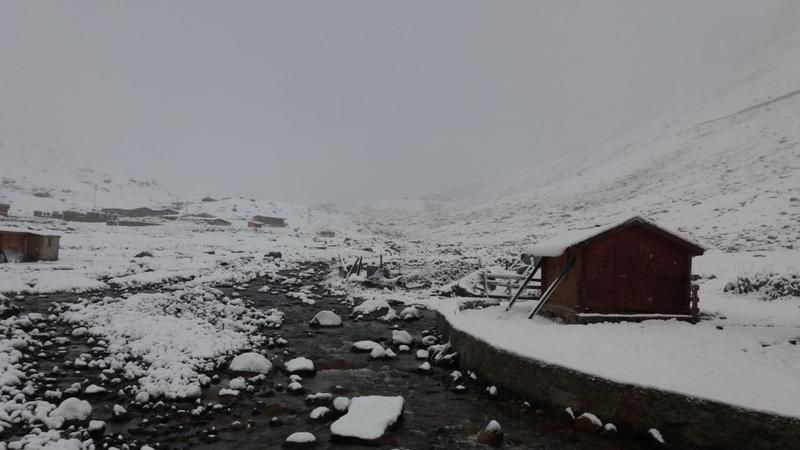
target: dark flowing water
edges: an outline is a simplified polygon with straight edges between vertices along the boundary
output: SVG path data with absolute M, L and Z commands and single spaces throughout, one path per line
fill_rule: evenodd
M 449 374 L 458 367 L 437 368 L 427 375 L 414 371 L 422 362 L 415 358 L 416 347 L 409 353 L 398 353 L 398 359 L 389 361 L 370 361 L 367 354 L 350 352 L 352 342 L 365 339 L 390 343 L 392 325 L 378 321 L 349 319 L 351 309 L 337 297 L 324 297 L 311 306 L 284 295 L 287 289 L 275 286 L 281 293 L 274 295 L 256 292 L 266 282 L 255 279 L 246 289 L 235 292 L 260 308 L 277 308 L 287 314 L 284 326 L 267 334 L 288 339 L 288 346 L 259 350 L 285 361 L 297 356 L 305 356 L 313 360 L 318 372 L 301 380 L 306 392 L 301 395 L 288 394 L 283 387 L 290 383 L 286 374 L 277 369 L 251 393 L 242 392 L 238 398 L 217 396 L 218 389 L 228 386 L 229 379 L 238 375 L 222 369 L 217 372 L 220 381 L 203 390 L 202 405 L 221 403 L 225 407 L 196 416 L 188 412 L 198 404 L 192 401 L 169 402 L 144 408 L 131 403 L 130 397 L 114 393 L 90 399 L 94 408 L 93 419 L 105 420 L 108 426 L 103 436 L 95 436 L 96 441 L 105 441 L 110 445 L 158 444 L 162 448 L 255 449 L 281 447 L 287 436 L 298 431 L 309 431 L 318 438 L 317 448 L 352 448 L 358 446 L 331 443 L 329 427 L 334 418 L 321 422 L 310 421 L 309 414 L 314 407 L 306 404 L 304 395 L 322 392 L 349 397 L 364 395 L 400 395 L 406 400 L 402 421 L 377 448 L 487 448 L 476 441 L 476 434 L 491 420 L 498 420 L 505 433 L 504 448 L 543 448 L 574 449 L 637 448 L 635 441 L 610 439 L 579 431 L 555 414 L 527 404 L 523 400 L 502 392 L 498 398 L 492 399 L 485 394 L 485 386 L 473 380 L 461 380 L 467 391 L 455 392 Z M 51 367 L 93 351 L 83 338 L 73 338 L 60 354 L 51 351 L 44 357 L 30 356 L 35 368 L 48 374 L 41 389 L 65 388 L 76 382 L 96 382 L 101 372 L 96 369 L 66 369 L 52 375 Z M 334 310 L 345 320 L 342 328 L 313 329 L 307 324 L 318 310 Z M 418 340 L 435 326 L 433 312 L 423 311 L 422 320 L 395 324 Z M 16 303 L 26 312 L 46 312 L 51 302 L 76 300 L 76 295 L 53 295 Z M 111 422 L 111 406 L 121 403 L 131 413 L 125 421 Z M 51 328 L 66 335 L 70 328 L 57 322 L 50 322 Z M 281 426 L 269 426 L 273 417 L 279 417 Z M 303 284 L 319 283 L 319 278 L 309 278 Z M 318 285 L 315 291 L 324 296 L 326 290 Z M 292 276 L 306 267 L 285 273 Z M 233 294 L 233 289 L 225 288 L 226 293 Z

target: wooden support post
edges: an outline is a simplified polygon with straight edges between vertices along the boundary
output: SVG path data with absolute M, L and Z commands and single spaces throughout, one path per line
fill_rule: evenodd
M 488 273 L 487 275 L 487 273 L 485 268 L 482 272 L 483 281 L 484 285 L 484 292 L 485 296 L 489 297 Z
M 520 296 L 524 290 L 531 281 L 536 273 L 541 267 L 543 259 L 540 259 L 533 267 L 529 274 L 522 283 L 519 288 L 515 294 L 511 299 L 508 306 L 507 305 L 506 311 L 508 311 L 514 303 Z
M 358 262 L 358 258 L 357 258 L 354 263 L 350 266 L 345 277 L 346 280 L 350 278 L 349 277 L 353 272 Z
M 359 257 L 356 264 L 357 266 L 355 273 L 356 276 L 360 276 L 360 275 L 362 268 L 363 256 L 361 257 Z
M 691 288 L 691 309 L 692 319 L 693 323 L 697 323 L 699 320 L 699 305 L 698 307 L 699 299 L 699 294 L 698 296 L 699 286 L 692 283 Z
M 569 271 L 573 267 L 575 260 L 575 256 L 569 260 L 569 261 L 564 269 L 547 289 L 543 294 L 541 298 L 537 304 L 532 310 L 527 319 L 532 319 L 541 309 L 544 305 L 549 299 L 555 291 L 560 283 L 565 277 Z

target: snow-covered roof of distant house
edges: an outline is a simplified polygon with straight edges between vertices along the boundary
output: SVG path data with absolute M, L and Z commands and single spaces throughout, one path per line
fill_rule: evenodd
M 640 225 L 686 247 L 693 253 L 698 255 L 703 254 L 705 249 L 698 244 L 686 238 L 675 232 L 660 226 L 640 216 L 635 216 L 622 222 L 613 223 L 607 225 L 569 231 L 555 237 L 538 243 L 527 252 L 533 255 L 543 257 L 556 257 L 562 255 L 567 249 L 576 245 L 585 243 L 613 229 L 633 225 Z

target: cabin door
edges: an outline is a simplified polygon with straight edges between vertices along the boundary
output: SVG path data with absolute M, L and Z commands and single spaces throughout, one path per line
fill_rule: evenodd
M 647 261 L 644 249 L 631 245 L 617 244 L 615 250 L 615 283 L 616 311 L 626 313 L 647 312 L 650 308 L 646 293 L 646 283 Z

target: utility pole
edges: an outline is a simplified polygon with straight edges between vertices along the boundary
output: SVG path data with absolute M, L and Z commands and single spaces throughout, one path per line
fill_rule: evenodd
M 93 211 L 96 211 L 97 207 L 96 206 L 97 194 L 98 186 L 96 183 L 94 186 L 94 192 L 93 207 Z

